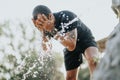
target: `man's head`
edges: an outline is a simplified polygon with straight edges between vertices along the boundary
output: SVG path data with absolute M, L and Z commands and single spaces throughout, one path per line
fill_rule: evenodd
M 35 7 L 33 11 L 33 17 L 35 21 L 37 18 L 38 13 L 39 14 L 43 14 L 48 17 L 51 12 L 51 10 L 47 7 L 43 5 L 39 5 Z
M 32 20 L 35 26 L 36 27 L 41 31 L 43 31 L 41 32 L 47 31 L 51 32 L 54 27 L 55 19 L 54 15 L 52 14 L 49 8 L 43 5 L 39 5 L 35 7 L 33 11 L 33 19 Z

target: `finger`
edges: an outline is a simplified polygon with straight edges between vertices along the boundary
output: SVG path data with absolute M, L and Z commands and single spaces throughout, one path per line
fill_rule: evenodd
M 37 20 L 40 20 L 38 21 L 43 22 L 42 15 L 40 14 L 37 15 Z
M 40 21 L 42 23 L 46 22 L 45 21 L 43 18 L 39 18 L 38 21 Z
M 52 18 L 52 14 L 49 14 L 49 20 L 53 19 Z
M 40 25 L 36 24 L 35 26 L 38 30 L 42 30 L 42 25 Z
M 43 15 L 39 14 L 37 15 L 37 19 L 39 19 L 43 17 L 41 16 Z
M 43 14 L 42 13 L 42 17 L 44 21 L 47 21 L 49 19 Z
M 55 19 L 53 14 L 49 14 L 49 20 L 54 21 Z
M 32 19 L 33 22 L 35 26 L 39 25 L 43 25 L 42 24 L 39 20 L 36 20 Z
M 36 25 L 36 29 L 37 28 L 40 30 L 42 30 L 42 25 Z
M 43 23 L 41 21 L 37 20 L 36 19 L 36 24 L 42 26 Z
M 41 31 L 43 30 L 42 26 L 41 25 L 37 25 L 36 28 Z
M 43 28 L 41 27 L 44 25 L 40 24 L 39 24 L 38 20 L 36 20 L 32 19 L 33 22 L 35 26 L 38 30 L 42 31 Z

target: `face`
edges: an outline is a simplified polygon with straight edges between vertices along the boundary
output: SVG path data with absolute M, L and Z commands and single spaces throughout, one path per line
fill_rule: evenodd
M 43 30 L 42 21 L 40 21 L 42 18 L 42 14 L 38 14 L 37 16 L 34 16 L 32 20 L 36 28 L 37 26 L 38 30 L 42 31 Z
M 49 14 L 48 17 L 43 14 L 39 14 L 33 18 L 33 22 L 36 27 L 41 31 L 51 31 L 53 29 L 54 25 L 54 23 L 55 19 L 53 14 Z

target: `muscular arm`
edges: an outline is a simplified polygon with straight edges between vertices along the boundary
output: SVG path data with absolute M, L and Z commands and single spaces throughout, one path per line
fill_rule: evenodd
M 62 45 L 66 47 L 69 51 L 73 51 L 74 50 L 76 46 L 77 34 L 77 29 L 75 29 L 69 32 L 65 33 L 65 35 L 63 36 L 59 34 L 58 33 L 55 37 L 56 40 L 59 40 Z

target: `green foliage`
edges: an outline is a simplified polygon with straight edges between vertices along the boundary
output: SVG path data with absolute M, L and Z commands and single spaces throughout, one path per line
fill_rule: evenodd
M 79 80 L 89 80 L 90 77 L 89 70 L 90 69 L 86 68 L 84 69 L 80 69 L 79 74 L 78 76 Z
M 0 25 L 0 62 L 0 80 L 65 80 L 64 77 L 63 73 L 60 72 L 59 69 L 62 66 L 63 62 L 63 57 L 59 54 L 61 53 L 52 52 L 52 54 L 42 54 L 40 50 L 40 35 L 36 28 L 36 31 L 34 27 L 35 26 L 28 25 L 27 23 L 27 25 L 23 23 L 13 24 L 11 22 L 7 21 L 5 23 L 1 24 Z M 89 80 L 89 73 L 88 69 L 80 69 L 79 77 L 78 75 L 79 80 Z
M 57 53 L 53 52 L 53 54 L 44 54 L 40 53 L 39 41 L 38 40 L 40 36 L 38 32 L 33 28 L 31 28 L 35 26 L 27 25 L 27 27 L 24 23 L 12 24 L 11 22 L 7 21 L 5 23 L 1 24 L 0 25 L 0 56 L 1 54 L 0 61 L 0 80 L 64 80 L 64 75 L 57 69 L 60 68 L 63 63 L 63 57 L 62 59 L 60 54 L 59 56 L 60 53 Z

